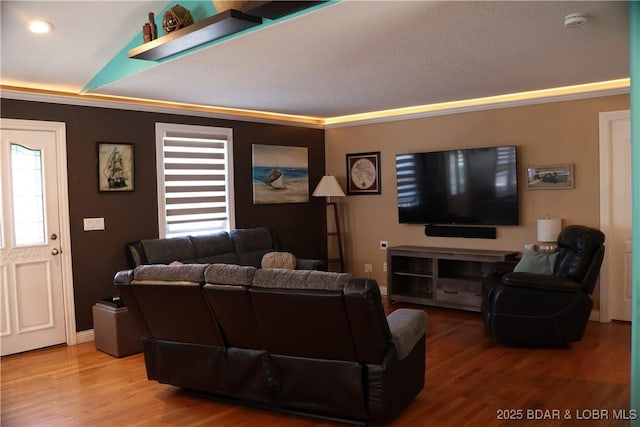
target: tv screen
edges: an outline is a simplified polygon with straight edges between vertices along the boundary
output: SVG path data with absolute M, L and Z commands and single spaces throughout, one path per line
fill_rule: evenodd
M 516 151 L 515 145 L 485 148 L 463 149 L 446 151 L 402 154 L 396 154 L 396 161 L 398 212 L 400 223 L 430 224 L 490 225 L 517 225 L 519 220 Z

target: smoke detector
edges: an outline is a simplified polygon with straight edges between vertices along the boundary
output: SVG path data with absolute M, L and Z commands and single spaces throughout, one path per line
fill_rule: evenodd
M 587 21 L 587 15 L 583 13 L 572 13 L 564 16 L 564 23 L 565 27 L 569 28 L 573 28 L 578 27 L 584 25 Z

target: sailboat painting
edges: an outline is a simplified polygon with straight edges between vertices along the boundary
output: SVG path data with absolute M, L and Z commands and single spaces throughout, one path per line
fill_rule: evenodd
M 97 167 L 98 181 L 98 190 L 101 192 L 113 192 L 134 191 L 134 157 L 133 144 L 125 143 L 111 143 L 97 142 L 98 163 Z
M 253 204 L 261 204 L 303 203 L 309 201 L 308 151 L 307 147 L 282 146 L 274 145 L 252 144 L 253 163 L 252 167 L 253 183 Z

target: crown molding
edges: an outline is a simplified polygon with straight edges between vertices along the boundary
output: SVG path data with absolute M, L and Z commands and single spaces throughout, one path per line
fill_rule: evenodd
M 91 94 L 82 94 L 4 85 L 0 85 L 0 97 L 4 98 L 39 102 L 172 114 L 230 120 L 324 129 L 357 126 L 479 111 L 576 100 L 626 94 L 630 94 L 630 78 L 601 82 L 535 91 L 426 105 L 327 118 L 291 115 L 260 111 L 167 102 L 162 101 Z
M 182 115 L 230 120 L 315 128 L 323 128 L 323 119 L 319 118 L 258 111 L 196 105 L 192 104 L 185 104 L 133 98 L 125 98 L 92 94 L 80 94 L 39 89 L 0 85 L 0 97 L 10 99 L 39 102 L 127 110 Z
M 502 95 L 419 106 L 329 118 L 323 120 L 324 128 L 348 127 L 395 121 L 407 120 L 462 113 L 523 106 L 585 99 L 626 94 L 630 94 L 630 78 L 622 79 L 534 91 Z

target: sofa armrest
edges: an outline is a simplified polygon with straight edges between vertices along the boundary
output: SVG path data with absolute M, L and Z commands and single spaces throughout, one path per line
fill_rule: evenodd
M 133 271 L 134 270 L 130 269 L 129 270 L 125 270 L 119 271 L 115 274 L 114 279 L 114 284 L 117 285 L 128 285 L 133 281 L 134 275 Z
M 392 336 L 392 341 L 396 349 L 399 359 L 402 360 L 409 355 L 414 347 L 425 334 L 427 323 L 427 313 L 421 310 L 409 309 L 397 309 L 387 316 L 387 320 Z
M 126 243 L 125 248 L 125 252 L 129 268 L 133 269 L 139 265 L 148 264 L 148 262 L 141 241 L 134 241 Z
M 316 270 L 325 271 L 327 270 L 327 266 L 325 262 L 321 260 L 309 259 L 297 259 L 296 266 L 296 270 Z

